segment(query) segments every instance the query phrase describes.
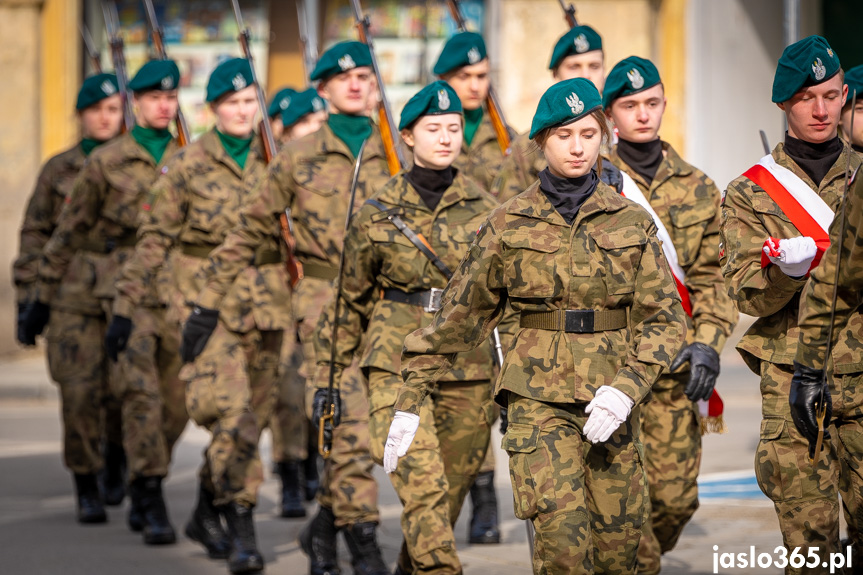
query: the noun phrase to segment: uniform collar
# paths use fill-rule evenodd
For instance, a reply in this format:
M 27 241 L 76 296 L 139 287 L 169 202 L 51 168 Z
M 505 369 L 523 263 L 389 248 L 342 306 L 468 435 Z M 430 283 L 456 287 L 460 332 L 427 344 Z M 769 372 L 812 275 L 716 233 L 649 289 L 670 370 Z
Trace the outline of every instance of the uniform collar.
M 784 142 L 779 142 L 773 150 L 771 154 L 775 161 L 780 165 L 790 170 L 801 179 L 812 189 L 817 191 L 825 188 L 830 185 L 837 179 L 844 178 L 846 171 L 846 157 L 849 147 L 847 143 L 843 141 L 843 149 L 839 156 L 827 173 L 823 179 L 820 186 L 816 186 L 812 180 L 805 172 L 785 151 L 784 146 Z M 862 161 L 860 155 L 852 150 L 850 154 L 850 170 L 852 174 L 860 168 Z M 860 177 L 859 173 L 856 177 Z
M 117 138 L 118 145 L 124 158 L 141 160 L 154 167 L 161 166 L 175 154 L 179 148 L 176 138 L 172 138 L 165 149 L 161 161 L 157 164 L 149 152 L 134 139 L 130 132 L 126 132 Z M 103 146 L 98 149 L 104 149 Z
M 404 172 L 400 173 L 391 181 L 393 185 L 386 185 L 377 199 L 384 203 L 431 213 L 437 212 L 463 201 L 475 200 L 481 198 L 481 191 L 458 171 L 451 186 L 444 192 L 435 210 L 430 210 L 418 193 L 408 181 Z
M 543 220 L 551 224 L 569 227 L 564 218 L 560 215 L 542 191 L 538 181 L 533 184 L 522 194 L 511 200 L 506 213 Z M 615 212 L 626 207 L 628 201 L 618 194 L 600 180 L 594 192 L 584 203 L 581 207 L 574 223 L 597 212 Z
M 348 147 L 341 139 L 337 137 L 327 123 L 324 123 L 320 129 L 314 134 L 315 138 L 315 150 L 317 154 L 323 155 L 335 153 L 341 154 L 354 163 L 355 159 Z M 363 162 L 376 157 L 381 157 L 386 158 L 381 135 L 379 128 L 374 122 L 371 121 L 372 131 L 365 145 L 363 152 Z
M 660 186 L 668 180 L 675 177 L 686 177 L 692 174 L 693 169 L 691 165 L 684 161 L 672 146 L 667 141 L 662 141 L 662 148 L 664 153 L 664 157 L 658 167 L 653 180 L 649 185 L 643 177 L 637 173 L 621 159 L 617 151 L 617 146 L 613 147 L 607 158 L 622 171 L 624 171 L 635 181 L 646 189 L 651 190 Z
M 470 149 L 477 149 L 492 140 L 497 140 L 497 136 L 491 121 L 487 108 L 483 104 L 483 116 L 469 148 L 465 140 L 462 140 L 461 153 L 467 155 Z
M 225 149 L 217 135 L 214 128 L 205 133 L 200 137 L 200 141 L 206 153 L 214 159 L 229 168 L 237 177 L 242 178 L 244 171 L 230 155 Z M 245 166 L 247 170 L 254 162 L 263 160 L 261 139 L 256 132 L 253 136 Z

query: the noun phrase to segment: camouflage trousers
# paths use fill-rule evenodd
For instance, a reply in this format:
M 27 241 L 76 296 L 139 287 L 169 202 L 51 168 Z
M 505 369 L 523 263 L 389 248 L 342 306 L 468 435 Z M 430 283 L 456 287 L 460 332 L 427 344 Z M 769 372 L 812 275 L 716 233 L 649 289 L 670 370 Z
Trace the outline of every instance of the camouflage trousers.
M 491 383 L 487 381 L 467 381 L 463 382 L 444 382 L 438 385 L 421 406 L 419 429 L 406 455 L 399 459 L 397 470 L 389 476 L 403 506 L 401 520 L 404 542 L 398 565 L 406 572 L 421 573 L 462 573 L 462 567 L 457 554 L 453 529 L 465 498 L 479 470 L 488 448 L 492 413 Z M 374 368 L 369 375 L 370 430 L 372 458 L 382 466 L 384 446 L 394 415 L 394 406 L 402 380 L 401 376 Z
M 104 464 L 101 448 L 103 440 L 120 445 L 123 441 L 121 407 L 119 402 L 111 392 L 110 382 L 118 377 L 116 366 L 108 360 L 104 350 L 104 339 L 107 326 L 106 316 L 94 316 L 52 309 L 48 326 L 46 354 L 50 375 L 59 385 L 63 425 L 64 464 L 72 472 L 78 474 L 94 474 L 101 470 Z
M 515 513 L 518 518 L 532 521 L 536 534 L 534 542 L 533 570 L 535 574 L 589 573 L 619 575 L 636 573 L 638 541 L 648 513 L 646 477 L 643 468 L 643 454 L 639 436 L 639 407 L 635 408 L 629 419 L 604 443 L 593 445 L 584 438 L 583 429 L 587 416 L 584 411 L 586 404 L 554 404 L 509 394 L 509 424 L 501 446 L 509 454 Z
M 863 548 L 863 539 L 860 535 L 863 524 L 863 374 L 835 375 L 829 382 L 833 404 L 833 418 L 828 428 L 831 439 L 825 442 L 819 459 L 814 466 L 809 461 L 807 440 L 799 433 L 791 417 L 789 403 L 790 384 L 793 374 L 792 366 L 761 362 L 762 423 L 755 461 L 755 471 L 761 490 L 774 502 L 785 546 L 789 552 L 800 546 L 802 555 L 809 557 L 809 548 L 817 548 L 820 566 L 814 569 L 787 567 L 785 573 L 824 573 L 820 565 L 829 560 L 829 553 L 839 552 L 839 499 L 841 495 L 855 552 Z
M 126 350 L 118 355 L 120 375 L 113 387 L 122 404 L 124 443 L 130 480 L 140 477 L 154 476 L 167 477 L 173 448 L 185 428 L 188 418 L 185 405 L 185 384 L 179 377 L 181 362 L 179 353 L 180 331 L 178 324 L 166 320 L 166 310 L 162 308 L 137 307 L 131 319 L 133 327 Z
M 495 453 L 496 449 L 487 449 L 484 459 L 479 472 L 482 473 L 494 471 L 496 466 Z M 493 416 L 492 425 L 494 425 L 498 420 L 500 413 L 500 407 L 493 403 Z
M 369 408 L 366 379 L 359 367 L 358 360 L 354 359 L 352 365 L 344 370 L 340 385 L 340 395 L 342 407 L 341 422 L 334 430 L 331 455 L 326 460 L 317 498 L 319 504 L 332 510 L 339 528 L 365 522 L 379 522 L 380 518 L 377 505 L 378 485 L 372 473 L 374 466 L 369 450 Z M 298 320 L 298 334 L 302 344 L 303 362 L 300 373 L 306 380 L 306 405 L 307 417 L 311 420 L 312 398 L 318 385 L 325 387 L 328 382 L 314 382 L 316 363 L 313 339 L 320 316 L 333 295 L 333 288 L 331 282 L 307 276 L 297 285 L 292 302 L 294 315 Z
M 652 388 L 652 398 L 641 407 L 641 437 L 644 447 L 644 468 L 648 478 L 650 514 L 644 526 L 638 552 L 638 574 L 657 575 L 660 571 L 660 556 L 674 548 L 685 526 L 698 508 L 697 478 L 701 459 L 701 432 L 697 404 L 687 398 L 683 391 L 690 375 L 686 373 L 663 375 Z
M 299 461 L 308 458 L 309 430 L 309 420 L 306 415 L 305 402 L 305 378 L 299 373 L 303 355 L 295 330 L 286 330 L 282 347 L 281 362 L 277 384 L 277 396 L 273 413 L 268 424 L 272 435 L 272 462 Z
M 199 474 L 202 487 L 215 495 L 215 505 L 223 505 L 233 501 L 249 506 L 256 505 L 258 489 L 263 480 L 263 472 L 258 447 L 261 431 L 271 416 L 275 395 L 282 331 L 252 331 L 241 333 L 230 331 L 220 321 L 201 354 L 191 363 L 182 368 L 180 376 L 186 383 L 186 406 L 190 418 L 199 425 L 208 429 L 212 436 L 211 442 L 204 452 L 204 462 Z

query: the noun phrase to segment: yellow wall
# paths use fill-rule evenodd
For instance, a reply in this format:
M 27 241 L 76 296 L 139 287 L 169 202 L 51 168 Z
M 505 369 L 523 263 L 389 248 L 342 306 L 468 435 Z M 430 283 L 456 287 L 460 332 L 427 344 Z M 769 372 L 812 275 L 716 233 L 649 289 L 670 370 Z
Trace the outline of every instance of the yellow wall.
M 81 42 L 78 24 L 82 18 L 81 0 L 45 0 L 42 10 L 40 42 L 41 60 L 39 74 L 41 86 L 41 108 L 40 113 L 41 157 L 45 159 L 72 144 L 80 136 L 75 111 L 75 102 L 81 79 Z
M 686 38 L 686 13 L 688 0 L 662 0 L 659 4 L 657 17 L 656 56 L 655 62 L 662 78 L 668 103 L 663 119 L 661 130 L 661 137 L 681 153 L 685 153 L 686 136 L 686 81 L 685 77 L 687 61 Z

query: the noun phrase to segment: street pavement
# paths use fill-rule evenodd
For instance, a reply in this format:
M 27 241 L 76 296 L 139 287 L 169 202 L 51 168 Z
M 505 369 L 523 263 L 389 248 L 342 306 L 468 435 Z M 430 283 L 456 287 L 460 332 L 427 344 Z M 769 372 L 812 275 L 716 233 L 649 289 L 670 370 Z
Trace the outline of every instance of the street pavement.
M 187 575 L 228 573 L 224 561 L 209 560 L 201 548 L 181 535 L 183 527 L 195 503 L 196 474 L 209 434 L 190 424 L 176 449 L 171 474 L 165 485 L 170 516 L 180 538 L 175 546 L 144 547 L 140 535 L 129 532 L 124 522 L 129 502 L 109 510 L 109 524 L 83 527 L 75 522 L 71 475 L 62 467 L 59 404 L 56 389 L 49 379 L 41 352 L 36 349 L 0 359 L 0 573 L 78 575 L 118 573 L 130 574 Z M 724 398 L 728 433 L 705 436 L 701 479 L 701 507 L 686 528 L 676 549 L 663 557 L 663 574 L 713 574 L 714 545 L 720 552 L 748 552 L 753 545 L 758 553 L 771 553 L 782 543 L 772 505 L 758 490 L 752 469 L 759 431 L 760 411 L 759 379 L 744 366 L 733 346 L 734 338 L 725 349 L 718 388 Z M 496 430 L 492 443 L 497 452 L 496 484 L 500 505 L 503 544 L 488 546 L 467 545 L 468 502 L 454 531 L 466 575 L 502 575 L 531 573 L 525 524 L 514 517 L 506 454 L 499 449 L 500 437 Z M 268 573 L 299 575 L 308 572 L 308 562 L 295 540 L 305 520 L 288 520 L 277 518 L 278 480 L 268 473 L 256 512 L 256 528 Z M 393 567 L 401 544 L 400 504 L 384 473 L 378 468 L 380 512 L 383 517 L 378 536 L 386 559 Z M 720 573 L 780 574 L 780 569 L 720 569 Z M 345 575 L 352 573 L 347 547 L 340 541 L 339 556 Z M 270 462 L 270 439 L 265 434 L 261 448 L 267 470 Z M 308 505 L 310 518 L 316 509 Z

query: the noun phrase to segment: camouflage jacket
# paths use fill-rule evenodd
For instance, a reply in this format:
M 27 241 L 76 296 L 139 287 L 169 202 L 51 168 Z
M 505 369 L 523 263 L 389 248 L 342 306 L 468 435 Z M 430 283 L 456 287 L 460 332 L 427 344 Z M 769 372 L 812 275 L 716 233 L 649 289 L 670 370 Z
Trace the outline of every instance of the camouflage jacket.
M 863 254 L 858 240 L 863 232 L 863 178 L 858 171 L 855 178 L 856 184 L 851 188 L 844 208 L 845 234 L 840 246 L 839 240 L 841 220 L 837 215 L 830 228 L 831 244 L 819 264 L 812 272 L 801 297 L 798 343 L 795 360 L 812 368 L 825 369 L 825 357 L 833 298 L 837 261 L 840 267 L 834 322 L 834 338 L 846 341 L 860 342 L 860 321 L 850 322 L 852 318 L 859 321 L 860 315 L 858 311 L 863 301 Z M 833 365 L 841 365 L 847 370 L 852 358 L 844 356 L 835 346 L 832 350 Z
M 453 364 L 454 355 L 482 344 L 503 315 L 507 300 L 516 312 L 566 310 L 628 310 L 628 328 L 584 334 L 526 328 L 519 328 L 508 351 L 494 393 L 505 391 L 545 402 L 569 403 L 590 401 L 601 385 L 613 385 L 637 403 L 645 398 L 662 371 L 667 369 L 684 342 L 686 328 L 685 315 L 651 218 L 641 207 L 624 199 L 602 182 L 585 202 L 570 227 L 536 184 L 492 212 L 442 296 L 442 306 L 427 328 L 415 331 L 405 338 L 402 365 L 404 382 L 395 409 L 415 413 L 436 380 Z
M 27 206 L 21 228 L 19 253 L 13 265 L 13 280 L 16 287 L 18 303 L 25 303 L 35 299 L 39 264 L 44 247 L 55 229 L 66 200 L 70 194 L 74 181 L 84 164 L 86 158 L 80 142 L 73 147 L 49 159 L 42 167 Z M 79 298 L 90 299 L 87 294 L 73 294 L 61 287 L 54 300 L 74 305 Z M 70 266 L 70 273 L 74 273 L 82 265 L 78 262 Z M 69 288 L 81 283 L 70 278 Z
M 719 233 L 720 217 L 719 208 L 721 195 L 714 182 L 702 172 L 684 161 L 669 144 L 663 142 L 664 157 L 650 185 L 618 156 L 616 147 L 611 150 L 607 160 L 626 173 L 635 181 L 669 232 L 677 254 L 679 263 L 685 274 L 685 285 L 690 295 L 693 314 L 687 321 L 689 329 L 689 342 L 703 343 L 713 348 L 717 353 L 721 352 L 738 319 L 738 312 L 726 291 L 719 263 Z
M 43 303 L 51 304 L 60 281 L 64 277 L 74 253 L 80 249 L 84 263 L 80 276 L 82 287 L 99 299 L 113 299 L 115 293 L 114 284 L 119 268 L 132 252 L 141 209 L 162 166 L 178 149 L 175 141 L 170 142 L 158 166 L 151 155 L 127 133 L 95 150 L 88 158 L 76 181 L 54 233 L 45 247 L 39 269 L 38 297 Z M 159 305 L 154 289 L 143 305 Z
M 301 139 L 287 143 L 279 152 L 271 164 L 268 175 L 242 201 L 238 227 L 231 232 L 220 247 L 212 253 L 208 265 L 202 270 L 206 281 L 196 303 L 203 307 L 217 308 L 239 272 L 247 266 L 257 248 L 277 232 L 276 221 L 286 208 L 291 208 L 296 243 L 295 252 L 297 259 L 304 265 L 306 277 L 314 277 L 319 273 L 313 268 L 323 268 L 335 275 L 343 245 L 345 225 L 355 160 L 345 143 L 335 136 L 326 123 L 320 130 Z M 355 206 L 356 210 L 390 179 L 380 134 L 375 126 L 364 149 Z
M 398 214 L 410 229 L 428 239 L 433 250 L 451 270 L 455 270 L 465 255 L 479 228 L 498 203 L 475 182 L 459 173 L 434 210 L 428 208 L 402 173 L 392 179 L 374 197 L 389 208 L 387 213 L 367 203 L 352 219 L 345 243 L 345 265 L 342 282 L 342 299 L 336 343 L 336 363 L 343 368 L 351 363 L 354 353 L 360 345 L 364 331 L 369 334 L 361 359 L 361 367 L 374 367 L 399 374 L 403 342 L 406 335 L 429 324 L 433 314 L 418 306 L 381 299 L 380 291 L 394 288 L 408 293 L 446 288 L 447 278 L 385 217 L 392 212 Z M 451 370 L 443 380 L 486 380 L 491 378 L 491 346 L 485 345 L 457 357 Z M 319 326 L 315 342 L 318 361 L 328 372 L 335 302 L 331 300 Z
M 504 159 L 498 140 L 487 109 L 484 109 L 483 118 L 475 133 L 470 146 L 463 140 L 460 154 L 453 163 L 453 167 L 459 169 L 461 173 L 479 183 L 483 190 L 491 192 L 494 183 Z M 516 134 L 510 130 L 510 136 L 514 141 Z
M 746 333 L 737 347 L 749 367 L 758 374 L 760 360 L 778 364 L 792 365 L 796 353 L 800 292 L 808 280 L 791 278 L 773 264 L 761 269 L 762 246 L 768 237 L 783 239 L 802 235 L 766 192 L 746 177 L 740 176 L 729 184 L 722 206 L 720 258 L 727 290 L 741 312 L 759 318 Z M 811 187 L 834 210 L 838 208 L 843 191 L 846 167 L 845 152 L 843 152 L 818 187 L 784 151 L 784 144 L 779 143 L 771 153 L 777 163 L 793 172 Z M 859 344 L 859 336 L 850 339 L 845 331 L 837 340 L 833 356 L 842 359 L 836 363 L 836 372 L 841 373 L 863 371 L 863 349 Z M 855 313 L 848 324 L 858 335 L 863 329 L 863 319 Z M 860 158 L 852 153 L 851 170 L 855 170 L 861 163 Z
M 266 176 L 266 165 L 256 138 L 242 170 L 225 150 L 215 131 L 211 130 L 175 155 L 165 167 L 164 173 L 155 183 L 138 232 L 139 237 L 134 254 L 124 265 L 116 283 L 117 297 L 114 303 L 114 313 L 128 317 L 151 290 L 159 271 L 173 248 L 172 285 L 170 292 L 171 316 L 174 321 L 185 321 L 203 285 L 199 273 L 207 261 L 207 252 L 216 248 L 239 223 L 239 207 L 243 198 Z M 244 334 L 255 327 L 262 330 L 286 329 L 291 318 L 284 307 L 273 303 L 288 301 L 290 296 L 281 245 L 277 238 L 278 222 L 271 219 L 271 230 L 254 256 L 259 265 L 245 266 L 219 307 L 220 317 L 230 329 Z

